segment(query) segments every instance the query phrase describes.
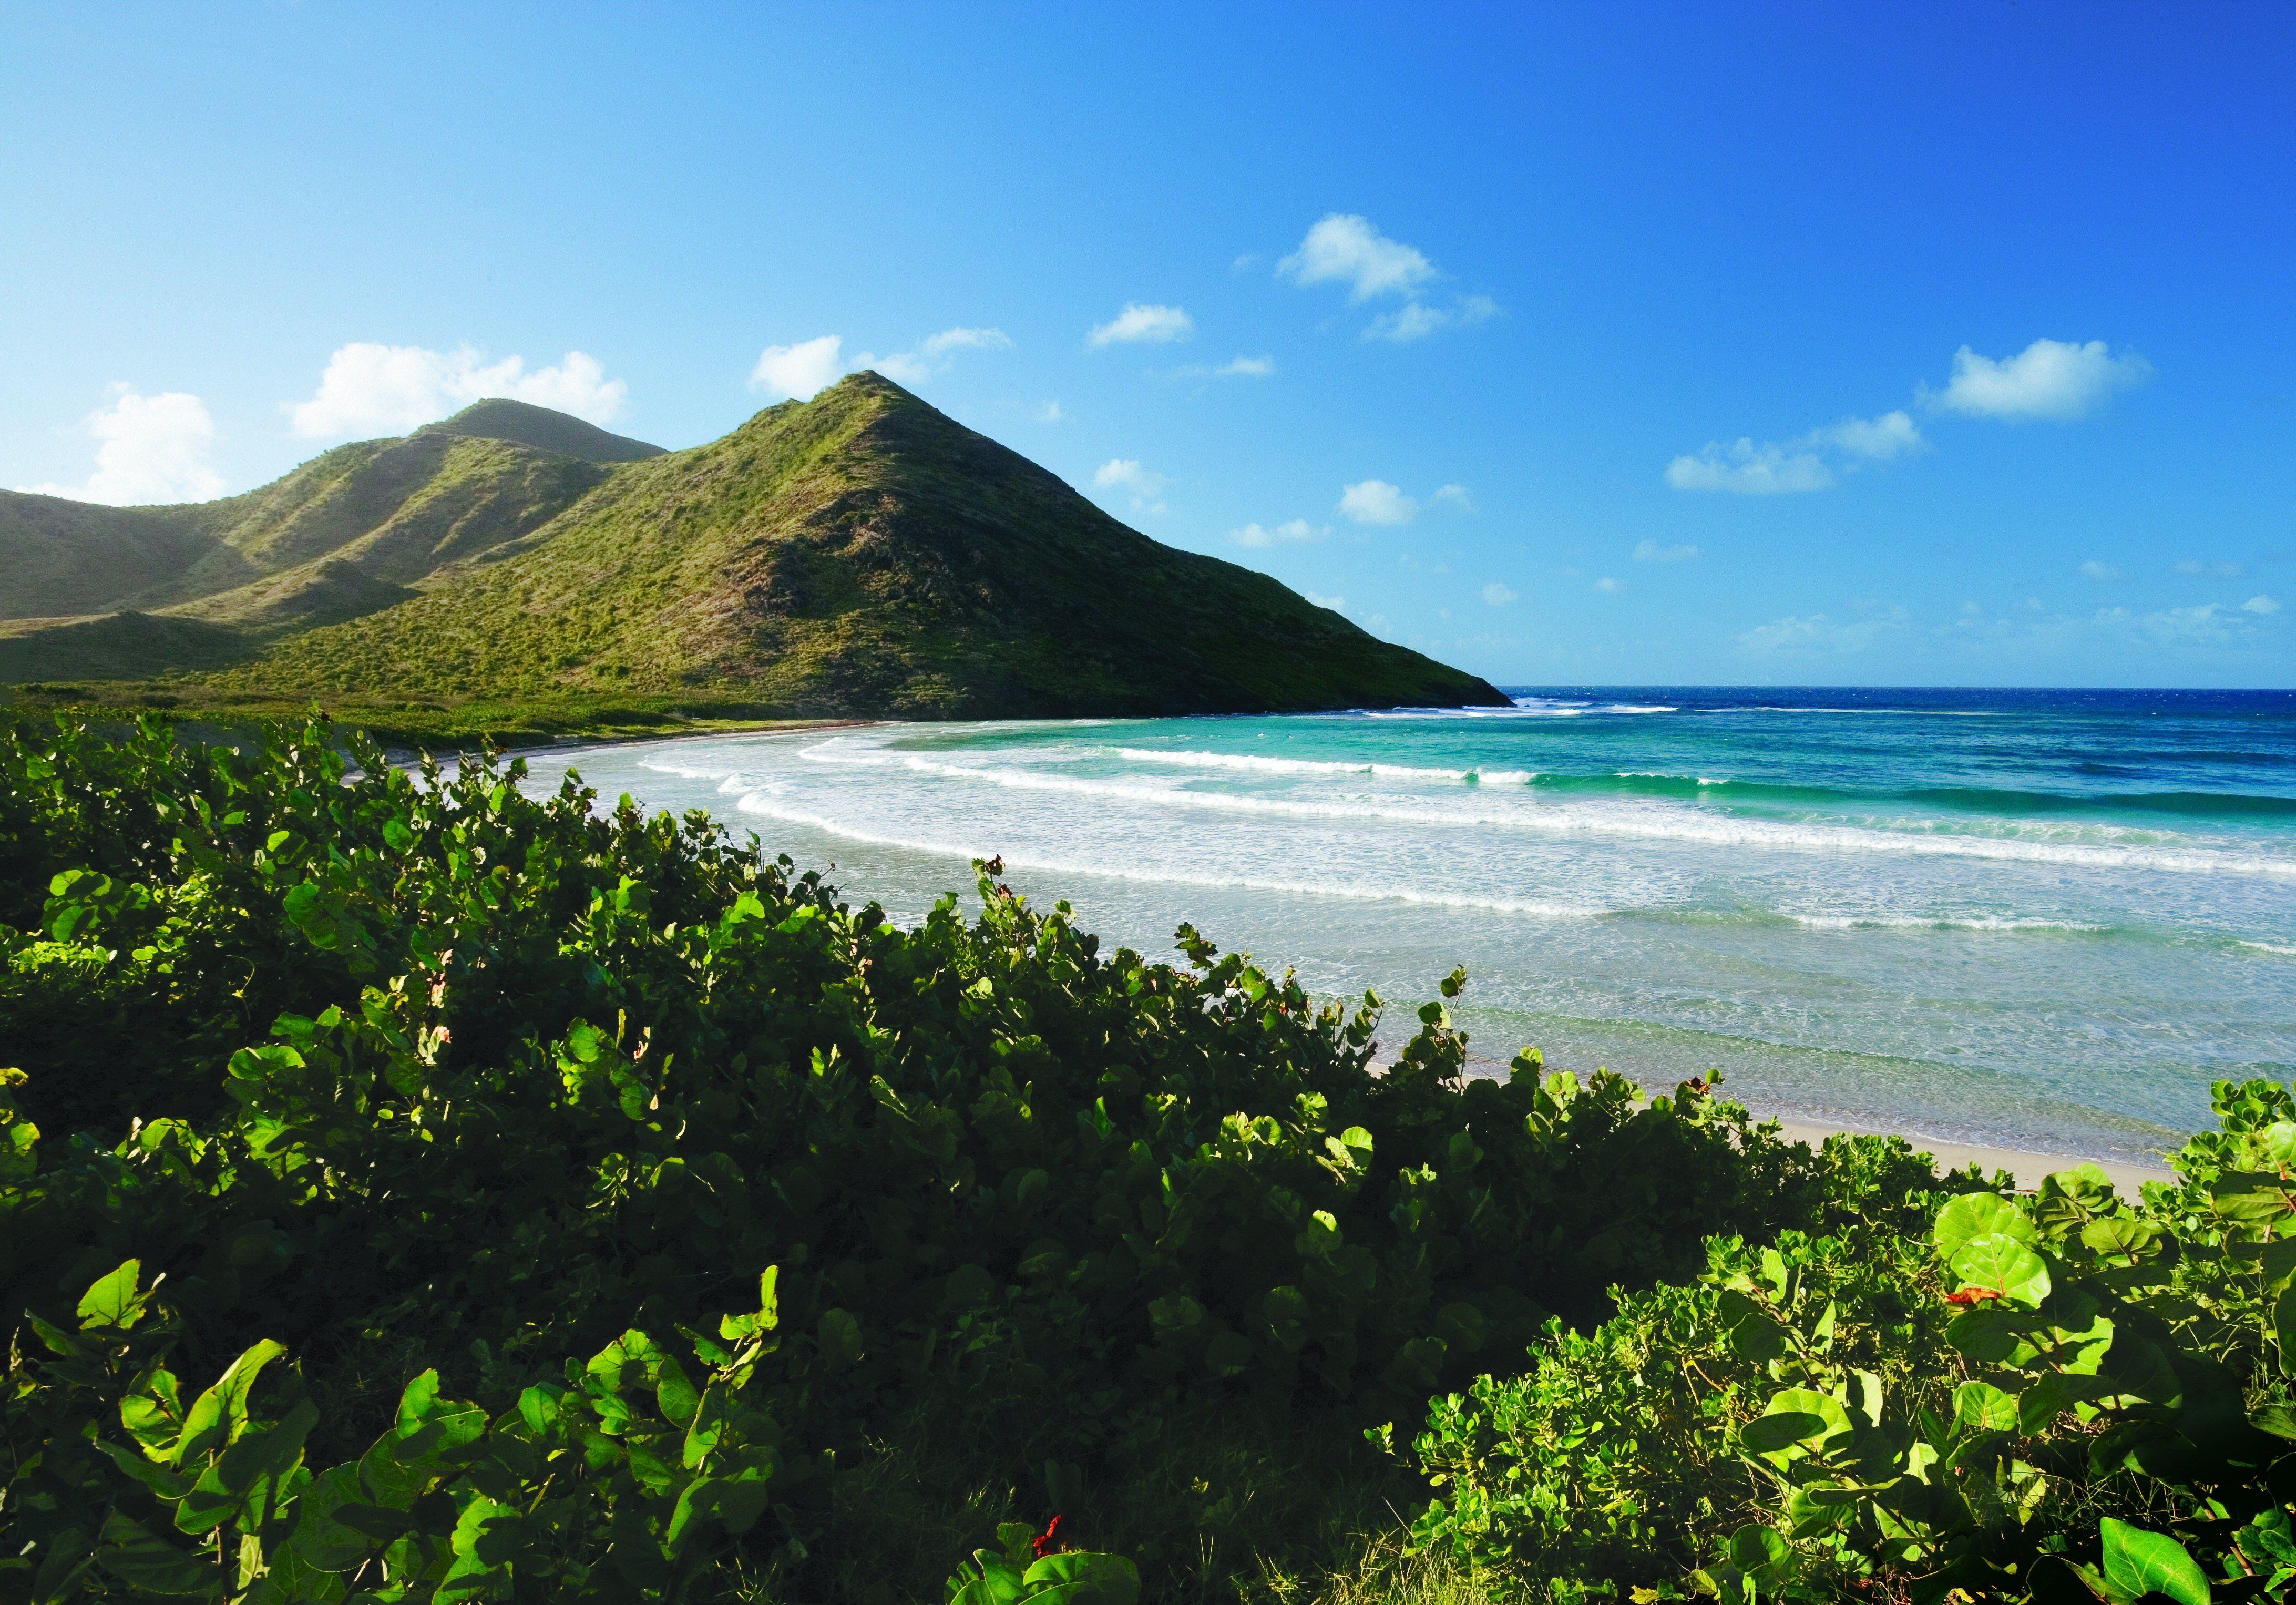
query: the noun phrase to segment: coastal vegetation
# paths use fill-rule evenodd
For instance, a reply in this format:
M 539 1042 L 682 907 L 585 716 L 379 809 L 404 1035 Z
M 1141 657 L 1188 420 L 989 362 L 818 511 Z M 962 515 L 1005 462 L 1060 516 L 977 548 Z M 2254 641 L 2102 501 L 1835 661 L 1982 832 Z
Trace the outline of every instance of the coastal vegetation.
M 322 721 L 273 725 L 241 746 L 191 744 L 154 716 L 118 737 L 20 715 L 0 735 L 0 1304 L 13 1334 L 0 1428 L 0 1598 L 391 1604 L 414 1601 L 1345 1601 L 2265 1599 L 2296 1582 L 2296 1095 L 2266 1081 L 2218 1088 L 2217 1121 L 2134 1199 L 2079 1167 L 2022 1196 L 1973 1171 L 1942 1175 L 1899 1139 L 1790 1143 L 1700 1080 L 1654 1095 L 1517 1055 L 1505 1079 L 1468 1077 L 1454 972 L 1398 1040 L 1375 997 L 1341 1007 L 1183 926 L 1172 962 L 1118 950 L 1011 892 L 996 860 L 910 928 L 696 814 L 652 816 L 487 756 L 409 770 Z
M 739 707 L 757 718 L 1107 716 L 1292 711 L 1359 706 L 1505 704 L 1489 684 L 1376 638 L 1258 572 L 1158 543 L 1124 526 L 1047 472 L 870 372 L 767 409 L 719 440 L 674 454 L 521 402 L 485 401 L 406 437 L 340 446 L 262 490 L 194 506 L 110 508 L 0 491 L 0 683 L 35 686 L 40 704 L 93 710 L 160 706 L 176 717 L 244 720 L 316 701 L 371 728 L 525 737 L 582 722 L 584 710 L 689 720 L 694 707 Z

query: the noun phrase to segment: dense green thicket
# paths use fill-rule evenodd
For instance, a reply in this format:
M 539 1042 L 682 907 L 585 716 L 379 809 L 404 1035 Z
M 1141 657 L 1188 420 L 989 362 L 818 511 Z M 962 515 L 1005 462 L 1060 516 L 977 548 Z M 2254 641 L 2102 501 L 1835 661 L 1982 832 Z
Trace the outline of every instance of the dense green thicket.
M 722 837 L 707 819 L 596 810 L 575 783 L 535 800 L 491 763 L 409 776 L 364 751 L 350 778 L 324 728 L 274 732 L 258 751 L 178 745 L 156 724 L 116 745 L 54 724 L 17 727 L 0 745 L 0 1031 L 11 1046 L 0 1263 L 7 1309 L 29 1311 L 6 1399 L 6 1593 L 402 1599 L 478 1593 L 641 1599 L 747 1591 L 892 1599 L 936 1583 L 1004 1511 L 979 1491 L 1001 1486 L 1144 1546 L 1152 1574 L 1251 1572 L 1251 1555 L 1191 1556 L 1143 1518 L 1161 1488 L 1245 1443 L 1301 1486 L 1348 1471 L 1328 1447 L 1482 1371 L 1517 1370 L 1547 1320 L 1598 1320 L 1611 1288 L 1691 1272 L 1710 1230 L 1758 1237 L 1828 1218 L 1833 1172 L 1693 1088 L 1644 1106 L 1613 1076 L 1583 1086 L 1521 1058 L 1508 1083 L 1463 1079 L 1464 1041 L 1438 1002 L 1385 1074 L 1367 1075 L 1376 1005 L 1347 1015 L 1183 930 L 1178 967 L 1115 951 L 982 876 L 977 919 L 947 900 L 911 931 Z M 982 1520 L 928 1558 L 853 1510 L 855 1497 L 907 1510 L 887 1465 L 972 1500 Z M 1203 1488 L 1193 1519 L 1255 1547 L 1254 1487 Z
M 1132 1570 L 1036 1532 L 1138 1556 L 1148 1597 L 1474 1605 L 1504 1599 L 2252 1600 L 2296 1583 L 2296 1097 L 2266 1082 L 2218 1089 L 2219 1124 L 2134 1201 L 2079 1168 L 2019 1198 L 1973 1173 L 1941 1178 L 1897 1139 L 1788 1146 L 1695 1082 L 1646 1103 L 1618 1077 L 1551 1074 L 1527 1051 L 1504 1082 L 1464 1078 L 1465 1041 L 1434 1001 L 1398 1057 L 1372 1071 L 1376 1000 L 1349 1014 L 1182 929 L 1179 966 L 1114 951 L 981 872 L 975 918 L 949 898 L 909 930 L 688 818 L 599 809 L 577 782 L 530 799 L 515 765 L 406 773 L 313 726 L 242 752 L 26 722 L 0 741 L 0 1296 L 16 1329 L 0 1422 L 0 1598 L 299 1601 L 934 1599 L 959 1554 L 955 1605 L 1116 1605 Z
M 1626 1296 L 1618 1313 L 1592 1334 L 1553 1332 L 1533 1375 L 1480 1378 L 1469 1393 L 1435 1400 L 1412 1455 L 1446 1491 L 1415 1524 L 1415 1539 L 1463 1560 L 1541 1576 L 1557 1598 L 1970 1599 L 2125 1601 L 2158 1595 L 2185 1604 L 2289 1597 L 2296 1568 L 2296 1099 L 2284 1086 L 2218 1083 L 2218 1125 L 2175 1156 L 2179 1178 L 2124 1200 L 2093 1165 L 2057 1173 L 2022 1198 L 1980 1191 L 1924 1198 L 1920 1234 L 1869 1214 L 1822 1238 L 1789 1230 L 1769 1247 L 1717 1239 L 1701 1279 Z

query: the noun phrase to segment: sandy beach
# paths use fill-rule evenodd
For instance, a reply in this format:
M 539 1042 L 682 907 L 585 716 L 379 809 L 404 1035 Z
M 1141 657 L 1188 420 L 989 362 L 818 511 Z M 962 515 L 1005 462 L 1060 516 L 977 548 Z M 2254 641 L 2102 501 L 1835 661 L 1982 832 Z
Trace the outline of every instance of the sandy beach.
M 1974 1162 L 1988 1172 L 2005 1169 L 2014 1175 L 2021 1189 L 2033 1189 L 2046 1175 L 2085 1162 L 2084 1156 L 2045 1155 L 1999 1148 L 1949 1142 L 1916 1136 L 1907 1136 L 1916 1149 L 1932 1155 L 1941 1171 L 1963 1168 Z M 2174 1180 L 2166 1165 L 2143 1165 L 2122 1160 L 2086 1160 L 2097 1165 L 2121 1189 L 2132 1195 L 2144 1181 Z M 1787 1137 L 1816 1146 L 1841 1129 L 1783 1119 L 1779 1121 Z

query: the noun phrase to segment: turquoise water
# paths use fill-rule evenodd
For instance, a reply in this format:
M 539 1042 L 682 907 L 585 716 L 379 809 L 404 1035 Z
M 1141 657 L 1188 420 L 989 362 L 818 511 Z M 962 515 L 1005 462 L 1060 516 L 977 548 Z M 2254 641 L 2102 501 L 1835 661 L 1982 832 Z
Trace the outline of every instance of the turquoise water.
M 1181 919 L 1330 995 L 1380 991 L 1398 1032 L 1455 964 L 1472 973 L 1460 1020 L 1495 1064 L 1534 1043 L 1562 1066 L 1609 1066 L 1652 1085 L 1719 1067 L 1734 1093 L 1767 1113 L 2051 1153 L 2139 1157 L 2205 1120 L 2210 1081 L 2296 1069 L 2296 694 L 1668 690 L 1522 691 L 1511 710 L 1135 721 L 879 726 L 800 735 L 709 737 L 591 749 L 565 758 L 609 799 L 626 790 L 653 807 L 703 807 L 906 918 L 967 882 L 966 858 L 1001 852 L 1020 891 L 1069 899 L 1104 938 L 1162 955 Z

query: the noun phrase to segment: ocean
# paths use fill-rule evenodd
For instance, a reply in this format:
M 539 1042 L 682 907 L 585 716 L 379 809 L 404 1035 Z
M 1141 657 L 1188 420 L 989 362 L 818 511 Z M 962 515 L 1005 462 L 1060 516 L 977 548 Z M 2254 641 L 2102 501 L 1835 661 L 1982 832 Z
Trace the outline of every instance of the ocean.
M 2036 1152 L 2143 1161 L 2206 1122 L 2213 1080 L 2290 1074 L 2296 1065 L 2296 692 L 1524 688 L 1508 709 L 1144 720 L 895 725 L 602 746 L 531 759 L 538 778 L 569 763 L 609 802 L 626 791 L 651 808 L 701 808 L 905 920 L 970 882 L 966 859 L 1001 853 L 1015 889 L 1041 902 L 1065 897 L 1104 942 L 1168 957 L 1178 922 L 1333 998 L 1381 993 L 1393 1044 L 1455 965 L 1472 977 L 1455 1012 L 1484 1072 L 1537 1045 L 1551 1067 L 1614 1069 L 1652 1088 L 1718 1068 L 1726 1091 L 1766 1115 Z

